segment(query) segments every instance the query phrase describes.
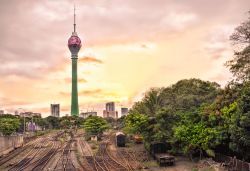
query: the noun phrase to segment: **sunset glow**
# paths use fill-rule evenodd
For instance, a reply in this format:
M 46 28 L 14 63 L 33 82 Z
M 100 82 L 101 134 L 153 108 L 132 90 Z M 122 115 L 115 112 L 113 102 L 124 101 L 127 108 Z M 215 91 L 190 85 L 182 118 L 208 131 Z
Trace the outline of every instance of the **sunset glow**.
M 167 86 L 176 83 L 179 79 L 198 78 L 203 80 L 214 81 L 224 86 L 232 76 L 224 65 L 226 61 L 232 58 L 233 50 L 229 37 L 235 27 L 245 19 L 250 5 L 250 0 L 222 0 L 216 1 L 180 0 L 176 1 L 164 0 L 100 0 L 72 1 L 46 0 L 36 1 L 26 0 L 22 1 L 16 0 L 1 0 L 0 5 L 0 18 L 1 23 L 0 34 L 1 38 L 0 45 L 0 60 L 1 64 L 0 71 L 1 76 L 0 85 L 0 108 L 12 113 L 22 107 L 25 111 L 41 112 L 43 116 L 49 116 L 50 103 L 60 103 L 62 115 L 70 113 L 71 73 L 71 66 L 70 53 L 67 46 L 67 41 L 71 34 L 73 26 L 73 6 L 76 5 L 77 23 L 77 32 L 82 42 L 82 47 L 79 53 L 78 66 L 78 86 L 79 108 L 83 111 L 95 109 L 100 113 L 104 108 L 106 102 L 115 101 L 118 108 L 122 106 L 129 107 L 136 101 L 141 98 L 143 93 L 151 87 Z

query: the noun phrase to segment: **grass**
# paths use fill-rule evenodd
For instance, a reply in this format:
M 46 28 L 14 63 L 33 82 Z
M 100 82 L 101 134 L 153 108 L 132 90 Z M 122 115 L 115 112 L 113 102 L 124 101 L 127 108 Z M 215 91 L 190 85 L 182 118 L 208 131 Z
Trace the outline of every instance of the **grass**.
M 208 168 L 196 169 L 198 168 L 192 168 L 192 170 L 190 171 L 215 171 L 215 169 L 210 167 L 206 167 Z
M 98 150 L 98 142 L 96 141 L 89 141 L 89 144 L 92 150 L 93 154 L 96 154 Z
M 130 147 L 134 146 L 134 142 L 128 141 L 130 142 L 126 142 L 126 147 Z
M 215 171 L 215 169 L 210 167 L 209 168 L 205 168 L 200 171 Z
M 152 160 L 144 162 L 143 163 L 144 166 L 149 168 L 154 167 L 158 167 L 159 166 L 156 161 Z

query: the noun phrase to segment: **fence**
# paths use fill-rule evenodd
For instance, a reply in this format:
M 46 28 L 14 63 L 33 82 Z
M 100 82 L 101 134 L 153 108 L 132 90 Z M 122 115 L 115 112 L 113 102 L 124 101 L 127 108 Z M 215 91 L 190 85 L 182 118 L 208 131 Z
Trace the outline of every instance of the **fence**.
M 23 136 L 21 135 L 16 135 L 14 136 L 0 136 L 0 156 L 1 156 L 8 153 L 9 152 L 23 145 Z
M 236 159 L 236 157 L 225 156 L 225 155 L 220 154 L 216 153 L 214 160 L 217 162 L 223 163 L 223 165 L 227 168 L 228 168 L 229 171 L 250 171 L 250 163 L 246 162 Z

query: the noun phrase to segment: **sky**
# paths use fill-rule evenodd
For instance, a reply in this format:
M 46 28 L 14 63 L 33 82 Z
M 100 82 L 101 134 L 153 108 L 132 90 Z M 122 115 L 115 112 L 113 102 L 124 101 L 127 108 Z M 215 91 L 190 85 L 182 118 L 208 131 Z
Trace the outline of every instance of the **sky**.
M 11 114 L 14 110 L 25 111 L 41 112 L 44 117 L 50 115 L 50 103 L 60 103 L 62 115 L 69 113 L 70 109 L 71 77 L 71 61 L 70 52 L 67 46 L 67 42 L 73 30 L 73 9 L 75 3 L 76 9 L 76 30 L 82 42 L 82 47 L 79 53 L 78 66 L 78 86 L 80 111 L 87 111 L 96 110 L 100 116 L 102 111 L 105 107 L 105 103 L 111 101 L 116 102 L 116 108 L 132 106 L 134 102 L 139 100 L 143 97 L 143 93 L 152 87 L 166 87 L 182 79 L 197 78 L 208 81 L 214 81 L 223 86 L 233 77 L 224 64 L 233 57 L 233 46 L 229 39 L 235 27 L 247 19 L 250 5 L 250 0 L 107 0 L 41 0 L 37 1 L 31 0 L 0 0 L 0 7 L 0 77 L 0 108 Z

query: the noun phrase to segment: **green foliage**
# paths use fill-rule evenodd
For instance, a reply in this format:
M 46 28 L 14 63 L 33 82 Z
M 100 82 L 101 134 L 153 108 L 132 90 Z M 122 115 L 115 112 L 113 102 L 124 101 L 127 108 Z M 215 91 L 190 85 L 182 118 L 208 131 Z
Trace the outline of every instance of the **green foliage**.
M 78 117 L 79 116 L 74 116 L 75 120 L 74 124 L 75 124 L 76 127 L 80 128 L 81 126 L 82 124 L 83 126 L 84 120 L 85 122 L 84 118 Z
M 213 101 L 217 95 L 219 90 L 219 86 L 218 84 L 213 82 L 203 81 L 199 79 L 185 79 L 180 81 L 179 81 L 175 84 L 169 87 L 164 89 L 162 95 L 164 98 L 164 102 L 165 106 L 171 106 L 171 108 L 177 111 L 193 111 L 204 103 L 209 103 Z
M 237 153 L 242 155 L 244 159 L 249 161 L 250 159 L 250 82 L 246 82 L 243 86 L 241 93 L 241 95 L 238 101 L 238 106 L 231 118 L 231 124 L 229 128 L 230 138 L 230 148 Z
M 126 116 L 125 115 L 117 119 L 117 129 L 119 129 L 119 130 L 124 128 L 125 126 L 125 120 Z
M 234 58 L 231 60 L 227 62 L 227 65 L 232 73 L 233 73 L 236 78 L 237 81 L 250 81 L 250 45 L 249 45 L 241 51 L 239 52 L 235 52 L 234 54 Z M 250 35 L 250 32 L 249 33 Z
M 136 134 L 140 134 L 144 132 L 148 124 L 149 119 L 148 116 L 142 115 L 143 114 L 134 113 L 130 113 L 126 116 L 125 123 L 125 130 L 129 133 Z
M 108 117 L 104 118 L 110 126 L 114 127 L 116 124 L 116 119 L 115 119 L 111 117 Z
M 155 141 L 171 141 L 171 140 L 173 136 L 173 128 L 176 124 L 179 118 L 179 116 L 171 109 L 167 108 L 163 108 L 157 112 L 155 120 L 156 123 L 153 126 L 153 132 L 155 132 L 155 134 L 153 134 L 153 137 Z
M 208 82 L 197 79 L 190 79 L 188 80 L 182 80 L 171 86 L 166 88 L 158 88 L 151 89 L 146 93 L 144 98 L 139 102 L 135 103 L 135 104 L 130 111 L 132 113 L 139 113 L 151 116 L 155 116 L 156 114 L 161 108 L 168 107 L 176 111 L 193 111 L 197 109 L 201 104 L 206 103 L 211 103 L 216 97 L 220 89 L 218 84 L 213 82 Z
M 157 110 L 161 108 L 163 105 L 163 96 L 162 98 L 161 94 L 163 90 L 164 89 L 158 88 L 151 88 L 150 90 L 146 92 L 144 97 L 142 101 L 140 102 L 136 102 L 133 107 L 130 111 L 130 113 L 138 113 L 145 114 L 151 116 L 155 116 Z
M 99 135 L 103 133 L 103 132 L 109 128 L 109 126 L 106 120 L 100 117 L 96 116 L 91 116 L 89 117 L 88 117 L 85 121 L 83 125 L 83 127 L 88 134 L 95 135 Z
M 18 119 L 14 117 L 11 117 L 7 116 L 5 117 L 1 117 L 0 120 L 0 132 L 4 135 L 10 135 L 15 132 L 16 132 L 20 125 L 20 123 L 19 119 Z
M 175 128 L 175 131 L 174 136 L 177 141 L 182 144 L 185 153 L 190 153 L 194 151 L 194 152 L 198 150 L 208 150 L 218 144 L 217 140 L 216 142 L 216 138 L 218 135 L 218 133 L 216 129 L 207 127 L 202 123 L 198 123 L 196 124 L 186 125 L 182 125 Z
M 192 146 L 193 147 L 189 151 L 198 149 L 199 150 L 207 150 L 213 147 L 210 143 L 211 139 L 218 141 L 214 136 L 217 131 L 218 130 L 210 128 L 208 124 L 202 122 L 204 117 L 203 112 L 205 104 L 209 104 L 213 102 L 221 90 L 217 83 L 204 81 L 197 79 L 191 79 L 187 80 L 182 80 L 171 86 L 166 88 L 155 88 L 148 91 L 142 101 L 135 103 L 125 120 L 127 130 L 131 133 L 139 133 L 144 136 L 145 146 L 147 146 L 153 141 L 161 141 L 170 143 L 174 146 L 180 147 L 181 142 L 183 146 L 182 150 L 187 149 Z M 201 142 L 204 134 L 196 135 L 198 136 L 194 141 L 198 142 L 189 142 L 188 140 L 182 141 L 177 139 L 174 135 L 178 135 L 181 133 L 179 129 L 184 128 L 181 126 L 186 126 L 185 128 L 192 129 L 194 128 L 189 126 L 195 126 L 195 131 L 199 132 L 199 129 L 208 133 L 205 142 Z M 212 118 L 206 117 L 211 120 L 216 118 Z M 202 129 L 198 126 L 203 125 Z
M 60 118 L 52 116 L 47 116 L 49 117 L 45 118 L 45 122 L 49 123 L 45 125 L 49 126 L 50 129 L 58 129 L 60 126 Z

